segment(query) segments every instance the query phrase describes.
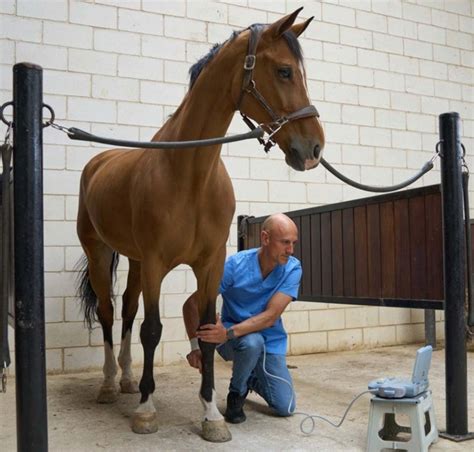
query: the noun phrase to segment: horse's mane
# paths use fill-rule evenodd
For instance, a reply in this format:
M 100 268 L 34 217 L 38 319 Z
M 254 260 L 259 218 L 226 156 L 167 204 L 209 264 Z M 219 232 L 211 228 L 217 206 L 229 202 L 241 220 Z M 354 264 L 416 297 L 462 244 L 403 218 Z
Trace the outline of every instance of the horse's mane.
M 214 44 L 207 54 L 201 58 L 194 64 L 193 64 L 189 70 L 190 81 L 189 84 L 189 89 L 191 89 L 201 72 L 227 42 L 231 42 L 241 33 L 247 29 L 235 31 L 231 34 L 229 39 L 222 43 Z M 287 43 L 292 54 L 296 57 L 298 62 L 303 64 L 303 52 L 296 35 L 291 30 L 287 30 L 282 34 Z M 254 24 L 255 26 L 264 27 L 267 25 L 259 24 Z

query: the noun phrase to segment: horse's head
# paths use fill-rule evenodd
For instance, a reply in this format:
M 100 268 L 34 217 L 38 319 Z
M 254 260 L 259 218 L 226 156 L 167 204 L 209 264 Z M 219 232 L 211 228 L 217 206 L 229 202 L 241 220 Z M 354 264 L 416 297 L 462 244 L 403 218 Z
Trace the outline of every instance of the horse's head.
M 266 149 L 277 143 L 285 154 L 287 164 L 296 170 L 303 171 L 316 167 L 321 159 L 325 141 L 323 129 L 317 111 L 310 103 L 307 90 L 301 49 L 297 40 L 312 20 L 311 18 L 302 23 L 293 24 L 302 7 L 291 14 L 267 26 L 257 25 L 250 27 L 249 31 L 241 34 L 240 39 L 247 39 L 248 44 L 243 73 L 234 80 L 233 89 L 238 101 L 238 107 L 243 115 L 244 119 L 248 116 L 261 125 L 271 137 Z

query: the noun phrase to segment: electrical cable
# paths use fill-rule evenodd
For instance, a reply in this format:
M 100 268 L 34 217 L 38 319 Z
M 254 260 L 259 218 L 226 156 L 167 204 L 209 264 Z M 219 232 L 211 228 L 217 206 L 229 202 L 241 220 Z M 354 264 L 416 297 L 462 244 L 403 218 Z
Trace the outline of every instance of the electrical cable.
M 291 406 L 295 397 L 294 396 L 294 392 L 292 384 L 284 378 L 276 375 L 274 375 L 267 371 L 265 366 L 266 360 L 266 348 L 264 344 L 263 346 L 263 361 L 262 365 L 264 373 L 269 376 L 278 380 L 282 381 L 287 384 L 290 388 L 292 395 L 290 399 L 290 400 L 288 408 L 288 414 L 294 414 L 294 411 L 291 411 Z
M 355 397 L 350 403 L 346 409 L 343 416 L 338 424 L 336 424 L 324 417 L 319 415 L 314 415 L 308 414 L 303 412 L 291 411 L 291 406 L 293 402 L 294 398 L 294 392 L 292 384 L 284 378 L 276 375 L 274 375 L 267 371 L 265 366 L 266 360 L 266 349 L 264 344 L 263 351 L 263 370 L 266 375 L 284 382 L 290 387 L 292 394 L 288 408 L 288 412 L 289 414 L 305 416 L 300 424 L 300 429 L 302 433 L 310 435 L 314 431 L 315 427 L 315 419 L 320 419 L 328 423 L 335 428 L 339 428 L 343 423 L 349 411 L 355 402 L 363 395 L 368 393 L 372 393 L 373 390 L 367 390 L 362 392 Z M 305 430 L 303 426 L 309 420 L 311 420 L 311 426 L 309 430 Z
M 338 424 L 333 423 L 328 419 L 322 416 L 318 415 L 312 415 L 302 412 L 295 412 L 292 414 L 298 415 L 302 415 L 306 417 L 301 421 L 300 425 L 300 429 L 302 433 L 310 435 L 314 431 L 315 427 L 315 419 L 320 419 L 328 423 L 332 426 L 336 428 L 340 427 L 344 421 L 350 409 L 355 402 L 357 400 L 363 395 L 367 393 L 371 393 L 371 390 L 366 390 L 357 395 L 351 402 L 346 409 L 343 416 Z M 311 425 L 310 429 L 306 430 L 303 427 L 308 420 L 311 420 Z

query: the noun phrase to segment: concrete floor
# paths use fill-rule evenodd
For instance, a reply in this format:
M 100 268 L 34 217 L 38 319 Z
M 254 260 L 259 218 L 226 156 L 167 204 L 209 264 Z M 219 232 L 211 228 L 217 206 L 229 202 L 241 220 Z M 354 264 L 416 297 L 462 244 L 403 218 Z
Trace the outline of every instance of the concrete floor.
M 94 402 L 102 374 L 98 372 L 52 376 L 48 377 L 49 451 L 148 451 L 152 450 L 169 451 L 228 451 L 232 450 L 273 451 L 287 450 L 306 451 L 365 451 L 370 394 L 364 395 L 355 403 L 342 427 L 337 429 L 318 420 L 314 432 L 308 435 L 300 432 L 301 415 L 285 418 L 273 417 L 257 395 L 250 394 L 246 403 L 247 422 L 230 426 L 233 437 L 231 442 L 220 444 L 210 444 L 199 437 L 200 427 L 201 405 L 197 397 L 200 380 L 198 374 L 184 363 L 178 365 L 155 368 L 156 389 L 154 397 L 159 419 L 159 431 L 150 435 L 136 435 L 130 429 L 130 419 L 139 399 L 139 395 L 121 395 L 118 402 L 112 405 L 99 405 Z M 288 361 L 294 381 L 297 395 L 297 411 L 323 415 L 337 423 L 354 396 L 366 389 L 368 381 L 381 376 L 410 376 L 417 345 L 369 350 L 289 357 Z M 10 377 L 8 392 L 0 395 L 0 442 L 2 451 L 16 451 L 14 383 Z M 434 351 L 430 380 L 436 412 L 437 427 L 443 431 L 445 423 L 444 350 Z M 224 407 L 230 370 L 229 365 L 219 359 L 216 364 L 216 386 L 221 412 Z M 474 441 L 455 443 L 440 439 L 429 451 L 461 451 L 474 450 Z M 470 432 L 474 430 L 474 388 L 469 387 L 469 404 L 471 408 L 469 419 Z M 474 353 L 468 353 L 468 374 L 474 375 Z

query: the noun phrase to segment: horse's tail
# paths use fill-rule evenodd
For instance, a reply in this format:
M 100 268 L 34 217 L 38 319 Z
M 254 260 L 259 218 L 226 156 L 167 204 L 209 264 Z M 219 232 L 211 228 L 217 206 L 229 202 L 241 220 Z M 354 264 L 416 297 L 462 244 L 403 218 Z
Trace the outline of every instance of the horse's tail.
M 88 261 L 87 257 L 83 255 L 76 265 L 76 271 L 78 271 L 77 290 L 77 294 L 81 301 L 81 308 L 84 313 L 84 322 L 91 331 L 93 323 L 98 320 L 97 313 L 97 305 L 98 303 L 97 296 L 93 289 L 90 281 Z M 113 289 L 116 279 L 116 273 L 119 260 L 119 254 L 114 250 L 110 267 L 110 272 L 112 280 L 111 291 L 111 297 L 113 297 Z

